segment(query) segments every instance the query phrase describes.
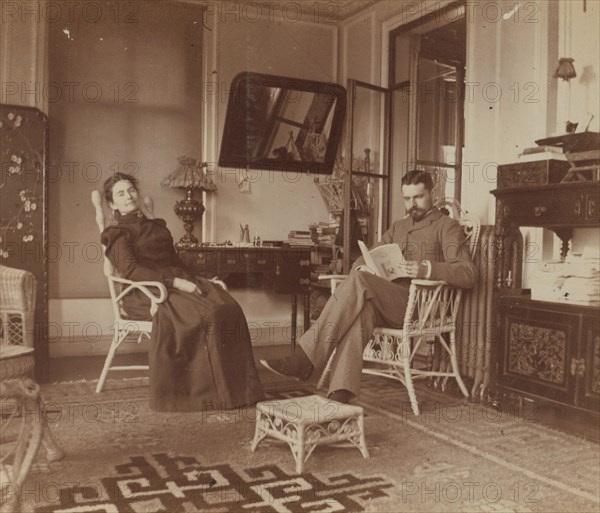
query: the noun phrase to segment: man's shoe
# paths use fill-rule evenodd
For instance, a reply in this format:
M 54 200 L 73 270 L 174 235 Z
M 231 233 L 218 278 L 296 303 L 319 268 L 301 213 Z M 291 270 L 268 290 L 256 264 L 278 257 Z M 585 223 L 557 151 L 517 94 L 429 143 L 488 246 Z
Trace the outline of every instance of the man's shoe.
M 344 389 L 340 389 L 330 393 L 327 397 L 328 399 L 334 401 L 344 404 L 349 404 L 352 394 L 350 391 Z
M 291 377 L 302 382 L 309 379 L 313 371 L 313 367 L 308 358 L 304 355 L 307 361 L 304 361 L 294 355 L 294 356 L 277 359 L 273 359 L 269 360 L 261 359 L 260 363 L 265 367 L 274 373 L 284 377 Z

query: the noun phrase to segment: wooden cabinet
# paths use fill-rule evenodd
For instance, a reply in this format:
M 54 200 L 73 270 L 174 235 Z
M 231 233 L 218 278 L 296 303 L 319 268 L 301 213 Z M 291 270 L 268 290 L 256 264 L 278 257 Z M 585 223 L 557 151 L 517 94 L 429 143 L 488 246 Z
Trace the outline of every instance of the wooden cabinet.
M 555 402 L 577 408 L 598 411 L 600 396 L 600 336 L 598 326 L 600 319 L 598 308 L 532 300 L 528 297 L 504 296 L 500 301 L 501 335 L 499 342 L 497 385 L 500 389 Z
M 520 226 L 543 227 L 553 230 L 562 240 L 561 256 L 566 257 L 574 227 L 600 227 L 599 210 L 600 182 L 581 182 L 523 186 L 517 186 L 509 180 L 499 181 L 499 188 L 491 192 L 496 196 L 496 220 L 497 260 L 495 282 L 496 301 L 499 305 L 498 316 L 499 335 L 494 384 L 498 393 L 509 392 L 553 402 L 572 408 L 600 414 L 600 318 L 598 307 L 574 303 L 531 300 L 529 296 L 510 294 L 521 287 L 521 276 L 523 247 L 519 230 Z

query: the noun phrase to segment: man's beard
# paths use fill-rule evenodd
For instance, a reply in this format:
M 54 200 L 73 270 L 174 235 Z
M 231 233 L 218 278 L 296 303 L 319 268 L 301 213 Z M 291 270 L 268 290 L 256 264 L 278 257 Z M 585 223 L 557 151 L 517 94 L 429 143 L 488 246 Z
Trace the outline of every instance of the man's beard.
M 412 218 L 414 221 L 418 221 L 422 220 L 425 216 L 427 212 L 425 209 L 421 209 L 416 207 L 414 207 L 409 210 L 409 214 Z

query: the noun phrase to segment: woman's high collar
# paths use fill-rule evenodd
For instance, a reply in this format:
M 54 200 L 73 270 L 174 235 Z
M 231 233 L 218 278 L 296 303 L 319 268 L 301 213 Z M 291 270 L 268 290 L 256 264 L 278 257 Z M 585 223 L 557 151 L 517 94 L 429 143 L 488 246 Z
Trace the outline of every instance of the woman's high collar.
M 117 224 L 128 224 L 137 223 L 146 218 L 140 209 L 130 213 L 124 214 L 116 214 Z

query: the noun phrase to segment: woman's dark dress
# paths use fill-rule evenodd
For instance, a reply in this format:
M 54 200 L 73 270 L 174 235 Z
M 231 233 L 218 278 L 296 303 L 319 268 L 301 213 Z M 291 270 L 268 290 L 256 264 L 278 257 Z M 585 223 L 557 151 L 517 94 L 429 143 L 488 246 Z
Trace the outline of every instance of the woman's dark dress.
M 137 281 L 161 281 L 168 289 L 168 299 L 158 307 L 158 311 L 152 318 L 153 323 L 149 356 L 150 378 L 150 408 L 159 411 L 193 411 L 234 408 L 253 404 L 265 398 L 255 365 L 247 322 L 239 304 L 221 287 L 203 278 L 194 276 L 185 269 L 175 252 L 171 235 L 162 219 L 148 219 L 140 212 L 119 216 L 117 225 L 106 228 L 100 237 L 106 248 L 106 255 L 113 264 L 121 277 Z M 150 320 L 149 299 L 138 290 L 124 298 L 123 306 L 129 318 L 137 320 Z M 174 277 L 186 279 L 196 283 L 202 294 L 182 292 L 172 287 Z

